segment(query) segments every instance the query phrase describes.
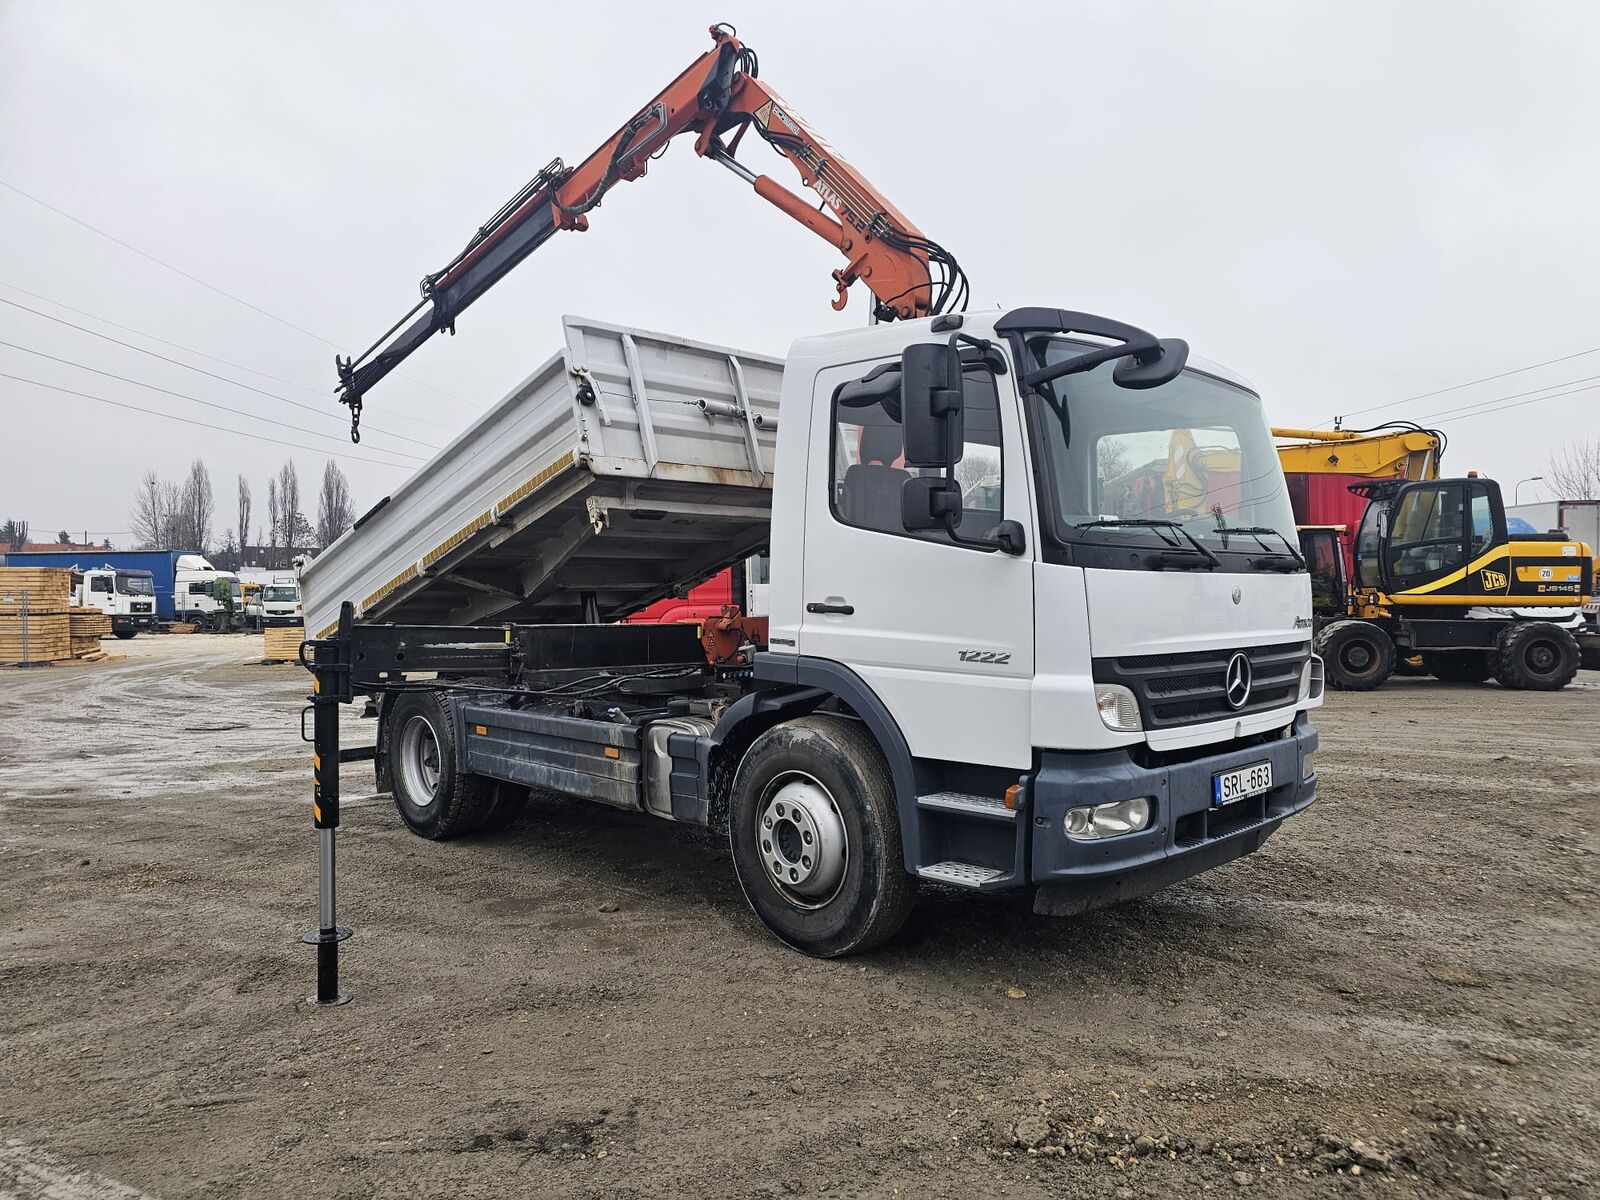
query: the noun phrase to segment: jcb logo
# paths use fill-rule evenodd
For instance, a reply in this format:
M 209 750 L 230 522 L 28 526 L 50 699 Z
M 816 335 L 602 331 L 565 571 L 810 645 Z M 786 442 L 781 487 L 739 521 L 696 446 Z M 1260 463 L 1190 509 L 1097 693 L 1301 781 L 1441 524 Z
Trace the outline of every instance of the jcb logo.
M 1481 575 L 1481 582 L 1485 591 L 1498 591 L 1508 589 L 1508 576 L 1504 573 L 1491 570 L 1482 570 Z

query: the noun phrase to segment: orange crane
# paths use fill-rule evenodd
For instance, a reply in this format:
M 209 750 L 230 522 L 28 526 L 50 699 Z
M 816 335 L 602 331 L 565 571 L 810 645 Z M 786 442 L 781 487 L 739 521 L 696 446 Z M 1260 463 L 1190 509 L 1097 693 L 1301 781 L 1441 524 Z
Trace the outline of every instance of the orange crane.
M 337 358 L 339 400 L 351 409 L 353 441 L 359 441 L 359 419 L 365 393 L 437 332 L 453 330 L 460 313 L 559 230 L 586 231 L 589 215 L 616 183 L 637 180 L 675 137 L 692 132 L 696 154 L 727 167 L 766 200 L 834 246 L 847 261 L 832 273 L 836 288 L 835 309 L 844 308 L 850 286 L 859 280 L 873 292 L 875 319 L 894 320 L 933 315 L 963 306 L 967 293 L 966 279 L 954 256 L 926 236 L 855 169 L 815 134 L 759 75 L 758 56 L 724 23 L 710 27 L 713 44 L 576 168 L 554 159 L 488 220 L 449 264 L 421 280 L 421 300 L 371 347 L 357 358 Z M 795 167 L 803 184 L 819 197 L 819 208 L 736 157 L 741 140 L 751 130 Z

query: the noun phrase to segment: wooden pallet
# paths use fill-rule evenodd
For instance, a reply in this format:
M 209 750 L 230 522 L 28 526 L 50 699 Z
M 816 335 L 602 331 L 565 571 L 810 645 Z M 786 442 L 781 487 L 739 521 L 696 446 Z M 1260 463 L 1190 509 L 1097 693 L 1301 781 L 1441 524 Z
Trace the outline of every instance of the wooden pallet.
M 270 661 L 297 661 L 300 645 L 304 639 L 304 630 L 302 626 L 268 626 L 263 630 L 264 648 L 264 659 Z
M 30 613 L 26 620 L 26 637 L 24 637 L 24 620 L 20 615 L 10 616 L 0 609 L 0 663 L 41 662 L 71 658 L 70 617 L 66 612 L 35 615 Z
M 20 612 L 25 591 L 29 613 L 65 613 L 70 606 L 71 570 L 64 568 L 17 567 L 0 567 L 0 613 Z
M 97 639 L 112 635 L 112 622 L 110 616 L 96 607 L 72 607 L 69 612 L 70 635 L 74 639 L 92 638 Z
M 198 625 L 194 623 L 184 622 L 174 622 L 168 628 L 168 632 L 174 634 L 192 634 L 196 632 Z

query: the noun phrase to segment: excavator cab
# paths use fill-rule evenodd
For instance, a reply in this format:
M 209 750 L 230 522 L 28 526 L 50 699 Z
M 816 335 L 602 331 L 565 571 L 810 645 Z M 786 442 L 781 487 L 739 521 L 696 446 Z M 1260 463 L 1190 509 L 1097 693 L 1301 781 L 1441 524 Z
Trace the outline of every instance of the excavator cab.
M 1357 586 L 1398 596 L 1427 588 L 1429 593 L 1489 595 L 1506 589 L 1494 572 L 1468 572 L 1468 568 L 1489 551 L 1508 542 L 1506 519 L 1497 483 L 1483 478 L 1464 478 L 1413 483 L 1389 482 L 1355 485 L 1351 489 L 1369 500 L 1355 542 L 1353 556 Z
M 1306 561 L 1312 589 L 1313 615 L 1318 625 L 1344 615 L 1347 609 L 1348 585 L 1342 539 L 1348 530 L 1342 525 L 1322 526 L 1301 526 L 1298 531 L 1302 557 Z

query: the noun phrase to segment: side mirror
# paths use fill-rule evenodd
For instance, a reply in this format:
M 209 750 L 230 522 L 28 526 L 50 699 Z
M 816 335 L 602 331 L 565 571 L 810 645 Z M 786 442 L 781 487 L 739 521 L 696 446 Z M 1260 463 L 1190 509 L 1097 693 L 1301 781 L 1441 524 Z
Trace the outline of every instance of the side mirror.
M 962 511 L 962 499 L 959 486 L 955 481 L 939 476 L 912 476 L 902 485 L 902 525 L 909 531 L 945 528 L 959 519 Z
M 905 464 L 909 467 L 951 467 L 960 461 L 964 444 L 962 372 L 959 350 L 945 342 L 907 345 L 901 359 L 901 398 Z
M 1157 350 L 1153 353 L 1147 351 L 1130 355 L 1119 361 L 1112 374 L 1113 382 L 1118 386 L 1132 390 L 1142 390 L 1161 386 L 1175 379 L 1186 366 L 1190 346 L 1182 339 L 1159 339 Z

